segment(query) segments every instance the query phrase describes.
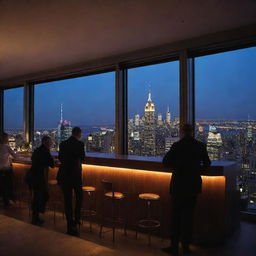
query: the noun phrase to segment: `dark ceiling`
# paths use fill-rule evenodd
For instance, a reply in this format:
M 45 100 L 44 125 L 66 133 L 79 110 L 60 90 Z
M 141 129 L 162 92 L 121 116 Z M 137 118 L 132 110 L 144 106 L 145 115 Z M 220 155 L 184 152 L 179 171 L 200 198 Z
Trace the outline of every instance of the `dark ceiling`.
M 1 0 L 0 5 L 0 80 L 53 68 L 125 53 L 136 50 L 196 37 L 240 27 L 256 23 L 256 0 L 146 0 L 40 0 Z

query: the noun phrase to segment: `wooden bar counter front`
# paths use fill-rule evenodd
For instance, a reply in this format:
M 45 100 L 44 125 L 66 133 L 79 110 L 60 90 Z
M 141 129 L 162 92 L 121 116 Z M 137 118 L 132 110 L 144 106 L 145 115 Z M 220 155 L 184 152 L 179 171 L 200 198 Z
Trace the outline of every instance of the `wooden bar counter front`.
M 170 206 L 171 198 L 169 192 L 171 173 L 163 167 L 159 158 L 129 157 L 104 156 L 100 155 L 88 154 L 86 158 L 86 164 L 83 164 L 83 185 L 92 186 L 96 187 L 96 192 L 92 200 L 92 206 L 97 212 L 97 217 L 95 221 L 99 221 L 102 210 L 103 193 L 102 188 L 101 181 L 106 180 L 112 182 L 115 190 L 124 193 L 126 197 L 122 207 L 122 213 L 127 215 L 127 228 L 135 231 L 138 220 L 146 216 L 146 206 L 144 201 L 138 199 L 138 194 L 143 193 L 157 193 L 160 197 L 160 201 L 153 202 L 152 207 L 152 217 L 160 220 L 161 225 L 156 234 L 163 237 L 168 237 L 170 228 Z M 239 193 L 236 186 L 237 166 L 235 162 L 213 162 L 213 166 L 208 171 L 205 176 L 202 176 L 203 184 L 202 194 L 199 195 L 194 221 L 194 234 L 193 238 L 194 242 L 202 244 L 213 244 L 223 242 L 239 225 Z M 30 165 L 30 161 L 21 161 L 13 164 L 15 189 L 17 194 L 21 190 L 26 189 L 23 178 Z M 49 169 L 49 179 L 55 179 L 58 168 Z M 85 208 L 88 199 L 85 194 L 84 199 Z M 61 193 L 60 189 L 56 190 Z M 60 194 L 59 198 L 63 198 Z

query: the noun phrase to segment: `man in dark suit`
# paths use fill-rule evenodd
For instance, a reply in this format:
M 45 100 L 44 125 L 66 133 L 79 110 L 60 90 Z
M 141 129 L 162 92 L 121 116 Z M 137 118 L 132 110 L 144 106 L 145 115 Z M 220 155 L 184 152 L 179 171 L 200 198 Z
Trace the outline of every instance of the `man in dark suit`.
M 72 131 L 72 136 L 68 140 L 64 141 L 60 144 L 59 155 L 59 159 L 61 163 L 57 178 L 58 182 L 61 186 L 64 194 L 65 212 L 67 223 L 67 233 L 71 235 L 78 236 L 78 231 L 77 227 L 80 223 L 80 219 L 82 200 L 83 193 L 82 192 L 82 164 L 85 158 L 84 143 L 80 141 L 82 130 L 78 127 L 74 127 Z M 72 194 L 73 190 L 76 198 L 75 213 L 74 215 L 73 213 Z
M 42 139 L 42 143 L 40 147 L 36 148 L 31 157 L 32 163 L 32 167 L 28 172 L 26 176 L 26 181 L 29 186 L 33 191 L 32 208 L 32 224 L 36 225 L 40 225 L 45 222 L 39 218 L 39 214 L 45 212 L 45 207 L 49 197 L 48 192 L 48 167 L 54 167 L 54 160 L 50 153 L 50 149 L 52 144 L 52 139 L 48 136 L 44 136 Z
M 180 241 L 182 243 L 183 253 L 189 253 L 190 251 L 189 246 L 192 234 L 193 216 L 198 194 L 201 193 L 202 183 L 201 175 L 206 168 L 210 166 L 211 163 L 206 149 L 206 145 L 192 137 L 193 127 L 188 124 L 184 124 L 181 129 L 181 138 L 178 142 L 174 143 L 163 159 L 163 164 L 167 167 L 172 169 L 172 175 L 170 187 L 170 191 L 172 200 L 171 223 L 171 238 L 172 246 L 164 249 L 162 249 L 166 252 L 173 254 L 178 254 L 178 247 Z

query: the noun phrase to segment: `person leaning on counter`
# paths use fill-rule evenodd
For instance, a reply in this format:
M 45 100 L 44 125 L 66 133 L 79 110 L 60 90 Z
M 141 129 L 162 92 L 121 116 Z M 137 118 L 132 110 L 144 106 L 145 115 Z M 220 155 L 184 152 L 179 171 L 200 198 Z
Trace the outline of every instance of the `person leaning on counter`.
M 183 251 L 186 254 L 190 252 L 189 244 L 190 244 L 192 233 L 193 215 L 196 204 L 198 194 L 201 193 L 202 187 L 202 182 L 201 175 L 206 168 L 210 166 L 211 162 L 208 156 L 205 144 L 193 138 L 193 126 L 186 124 L 181 127 L 181 138 L 178 142 L 174 143 L 163 159 L 163 163 L 166 167 L 171 168 L 173 172 L 171 180 L 170 189 L 172 203 L 171 212 L 171 246 L 162 250 L 174 255 L 178 255 L 179 245 L 180 241 L 182 245 Z

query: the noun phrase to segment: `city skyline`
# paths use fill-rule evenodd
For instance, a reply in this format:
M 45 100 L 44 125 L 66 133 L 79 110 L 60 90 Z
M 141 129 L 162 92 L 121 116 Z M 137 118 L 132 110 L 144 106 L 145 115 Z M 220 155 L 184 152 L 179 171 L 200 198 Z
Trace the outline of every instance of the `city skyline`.
M 251 121 L 256 119 L 255 103 L 256 87 L 256 47 L 233 51 L 195 58 L 196 105 L 196 120 L 247 120 L 249 113 Z M 58 124 L 60 113 L 60 104 L 64 104 L 64 118 L 72 122 L 72 125 L 114 125 L 115 109 L 115 76 L 114 72 L 95 75 L 35 85 L 35 128 L 55 128 Z M 156 115 L 161 112 L 163 116 L 169 104 L 172 116 L 179 117 L 179 65 L 178 61 L 171 62 L 135 68 L 128 70 L 128 117 L 133 118 L 136 113 L 143 114 L 142 110 L 145 103 L 150 83 L 150 87 L 156 107 Z M 23 125 L 23 88 L 5 90 L 5 128 L 22 129 Z

